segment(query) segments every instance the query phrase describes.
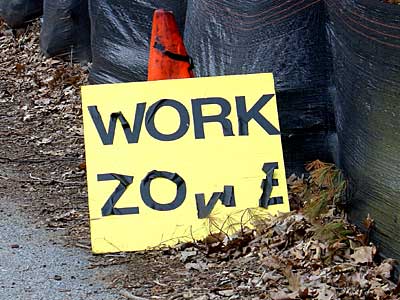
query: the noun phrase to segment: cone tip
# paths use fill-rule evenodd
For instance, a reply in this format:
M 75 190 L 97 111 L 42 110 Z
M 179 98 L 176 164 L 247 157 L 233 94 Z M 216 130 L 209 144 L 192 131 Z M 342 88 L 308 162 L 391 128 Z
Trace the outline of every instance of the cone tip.
M 160 9 L 156 9 L 154 12 L 154 16 L 156 14 L 172 14 L 173 16 L 173 12 L 169 10 L 167 10 L 163 8 L 158 8 Z

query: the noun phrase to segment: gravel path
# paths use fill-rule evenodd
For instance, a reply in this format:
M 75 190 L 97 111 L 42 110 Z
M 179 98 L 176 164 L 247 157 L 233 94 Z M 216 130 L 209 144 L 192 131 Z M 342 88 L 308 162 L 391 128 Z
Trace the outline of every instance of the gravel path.
M 11 199 L 2 198 L 0 202 L 0 299 L 5 300 L 70 300 L 78 300 L 82 299 L 97 300 L 122 299 L 112 290 L 106 288 L 102 281 L 110 270 L 96 269 L 88 269 L 90 254 L 82 250 L 63 247 L 59 235 L 36 227 L 21 217 Z

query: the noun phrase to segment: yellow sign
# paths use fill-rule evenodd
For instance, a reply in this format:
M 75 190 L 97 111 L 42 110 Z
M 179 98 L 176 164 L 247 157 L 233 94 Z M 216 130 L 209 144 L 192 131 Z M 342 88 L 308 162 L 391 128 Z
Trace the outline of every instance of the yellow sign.
M 92 249 L 96 253 L 140 250 L 185 241 L 204 238 L 211 232 L 230 232 L 247 225 L 254 209 L 270 213 L 287 212 L 289 207 L 274 84 L 272 73 L 247 75 L 215 77 L 87 86 L 82 88 L 84 125 Z

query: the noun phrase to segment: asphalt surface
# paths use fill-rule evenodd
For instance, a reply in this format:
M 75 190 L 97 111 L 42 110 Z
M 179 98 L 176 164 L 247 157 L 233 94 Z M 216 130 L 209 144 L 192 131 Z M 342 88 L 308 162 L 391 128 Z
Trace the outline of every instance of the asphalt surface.
M 34 226 L 21 216 L 12 200 L 1 198 L 0 203 L 0 300 L 7 300 L 78 300 L 82 299 L 91 300 L 107 300 L 124 299 L 117 292 L 106 287 L 105 280 L 111 270 L 98 269 L 88 269 L 91 254 L 80 249 L 67 248 L 63 246 L 59 235 Z

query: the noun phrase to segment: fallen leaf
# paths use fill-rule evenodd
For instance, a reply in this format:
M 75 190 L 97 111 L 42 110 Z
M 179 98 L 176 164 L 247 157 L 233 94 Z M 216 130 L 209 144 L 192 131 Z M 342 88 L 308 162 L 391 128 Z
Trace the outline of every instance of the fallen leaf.
M 184 265 L 187 270 L 190 270 L 203 271 L 208 269 L 207 264 L 203 263 L 188 263 Z
M 217 291 L 217 294 L 225 297 L 230 297 L 234 295 L 235 293 L 235 291 L 231 289 L 229 290 L 223 290 Z
M 351 256 L 351 257 L 355 262 L 356 263 L 361 264 L 366 263 L 368 264 L 373 262 L 373 257 L 375 256 L 376 252 L 376 247 L 374 246 L 361 246 L 363 247 L 356 248 Z

